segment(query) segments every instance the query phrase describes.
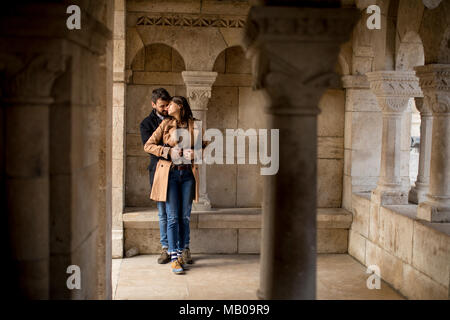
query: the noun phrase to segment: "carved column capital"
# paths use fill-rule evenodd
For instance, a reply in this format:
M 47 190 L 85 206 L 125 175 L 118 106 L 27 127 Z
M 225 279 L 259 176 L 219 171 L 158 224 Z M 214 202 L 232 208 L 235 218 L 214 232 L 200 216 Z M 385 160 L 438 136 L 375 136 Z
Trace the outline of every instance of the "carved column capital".
M 3 100 L 10 103 L 45 104 L 50 104 L 53 100 L 51 97 L 51 89 L 55 80 L 65 69 L 65 59 L 63 56 L 50 54 L 37 54 L 30 57 L 24 57 L 9 55 L 3 55 L 0 59 L 0 70 L 4 71 L 5 76 L 2 80 L 2 86 L 4 89 L 3 96 Z
M 437 8 L 442 1 L 443 0 L 422 0 L 422 1 L 424 5 L 427 9 L 433 9 Z
M 422 97 L 422 92 L 419 86 L 419 80 L 415 75 L 414 71 L 378 71 L 366 73 L 372 91 L 377 98 L 380 108 L 383 113 L 402 113 L 407 108 L 409 99 L 413 97 Z
M 207 106 L 208 102 L 211 97 L 211 90 L 212 86 L 215 81 L 217 76 L 217 72 L 193 71 L 183 71 L 182 74 L 183 79 L 186 85 L 187 93 L 192 110 L 207 110 Z
M 421 116 L 431 115 L 432 114 L 431 109 L 428 103 L 426 102 L 424 97 L 415 97 L 415 105 L 418 111 L 420 112 Z
M 446 114 L 450 113 L 450 65 L 446 64 L 431 64 L 425 66 L 415 67 L 416 73 L 419 78 L 420 85 L 423 91 L 426 102 L 431 109 L 433 114 Z
M 316 115 L 319 111 L 318 102 L 325 89 L 332 87 L 341 87 L 339 77 L 334 70 L 340 45 L 348 39 L 352 29 L 359 17 L 359 13 L 357 9 L 329 8 L 263 7 L 252 7 L 249 13 L 244 39 L 244 46 L 247 52 L 247 57 L 252 58 L 254 89 L 264 89 L 269 101 L 270 106 L 266 111 L 273 114 L 294 115 Z M 305 64 L 305 60 L 309 61 L 309 65 Z M 317 66 L 313 68 L 308 65 Z

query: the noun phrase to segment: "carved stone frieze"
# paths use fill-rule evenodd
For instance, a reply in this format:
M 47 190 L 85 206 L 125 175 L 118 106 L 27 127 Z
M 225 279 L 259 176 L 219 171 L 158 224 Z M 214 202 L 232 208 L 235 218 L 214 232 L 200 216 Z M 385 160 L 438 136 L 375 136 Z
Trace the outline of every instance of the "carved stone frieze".
M 210 15 L 193 15 L 185 14 L 181 15 L 158 14 L 154 15 L 139 16 L 136 23 L 137 26 L 161 26 L 184 27 L 207 27 L 230 28 L 244 28 L 245 24 L 245 17 L 225 17 Z
M 347 75 L 342 77 L 342 83 L 344 88 L 355 89 L 369 89 L 370 85 L 365 75 Z
M 366 74 L 372 91 L 377 98 L 380 108 L 383 112 L 401 113 L 407 108 L 409 99 L 413 97 L 419 97 L 423 96 L 419 84 L 419 80 L 415 75 L 414 71 L 377 71 L 375 72 L 370 72 Z
M 255 7 L 250 10 L 244 41 L 248 46 L 257 40 L 258 37 L 275 37 L 284 39 L 288 37 L 293 37 L 297 39 L 320 41 L 332 41 L 341 42 L 347 38 L 353 27 L 358 17 L 358 11 L 351 9 L 327 8 L 328 9 L 310 8 L 307 11 L 300 8 L 294 8 L 272 7 Z

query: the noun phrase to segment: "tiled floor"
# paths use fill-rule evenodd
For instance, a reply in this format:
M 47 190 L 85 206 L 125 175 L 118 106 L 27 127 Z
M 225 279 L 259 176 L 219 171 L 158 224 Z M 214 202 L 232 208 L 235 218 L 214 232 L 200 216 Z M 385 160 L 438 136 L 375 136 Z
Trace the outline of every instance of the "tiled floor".
M 176 275 L 171 273 L 169 264 L 161 265 L 156 263 L 157 255 L 143 255 L 130 258 L 113 260 L 113 299 L 203 299 L 257 299 L 256 292 L 259 285 L 259 255 L 214 255 L 198 254 L 193 256 L 195 262 L 184 275 Z M 347 254 L 320 254 L 317 260 L 317 299 L 404 299 L 383 281 L 380 290 L 369 290 L 366 286 L 366 282 L 369 275 L 365 273 L 366 268 Z

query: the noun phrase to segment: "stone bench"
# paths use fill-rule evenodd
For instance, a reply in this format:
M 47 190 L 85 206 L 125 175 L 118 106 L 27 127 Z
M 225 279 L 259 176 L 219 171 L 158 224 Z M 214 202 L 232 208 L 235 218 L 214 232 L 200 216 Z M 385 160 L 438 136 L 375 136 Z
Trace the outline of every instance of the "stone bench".
M 261 208 L 221 208 L 208 211 L 192 211 L 191 216 L 191 249 L 193 253 L 254 254 L 260 254 L 261 224 Z M 124 232 L 124 246 L 126 250 L 134 246 L 138 247 L 141 254 L 153 254 L 160 253 L 158 211 L 153 208 L 127 208 L 123 214 Z M 346 210 L 339 208 L 328 208 L 326 209 L 318 209 L 317 224 L 318 229 L 317 238 L 318 253 L 347 253 L 348 233 L 352 220 L 352 215 Z

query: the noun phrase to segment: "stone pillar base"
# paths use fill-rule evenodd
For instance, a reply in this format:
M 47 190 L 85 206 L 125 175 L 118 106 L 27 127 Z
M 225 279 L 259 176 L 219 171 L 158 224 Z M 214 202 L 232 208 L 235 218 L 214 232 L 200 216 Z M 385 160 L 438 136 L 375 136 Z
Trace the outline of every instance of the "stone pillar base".
M 377 188 L 378 189 L 376 189 L 372 191 L 371 200 L 375 201 L 381 205 L 403 205 L 408 204 L 408 193 L 407 191 L 395 190 L 385 190 Z
M 416 204 L 418 204 L 427 200 L 427 196 L 426 195 L 428 192 L 428 187 L 422 187 L 416 183 L 416 186 L 412 187 L 409 193 L 409 202 Z
M 259 301 L 260 300 L 265 300 L 264 296 L 261 290 L 259 289 L 257 289 L 256 294 L 256 295 Z
M 209 199 L 206 194 L 206 196 L 201 197 L 199 198 L 199 202 L 195 203 L 195 201 L 192 206 L 192 210 L 195 211 L 207 211 L 211 210 L 211 204 Z
M 417 211 L 417 218 L 427 221 L 432 222 L 450 222 L 450 207 L 446 208 L 439 208 L 435 206 L 431 203 L 427 201 L 419 204 Z
M 124 241 L 123 234 L 123 230 L 112 230 L 112 258 L 123 258 L 123 239 Z

